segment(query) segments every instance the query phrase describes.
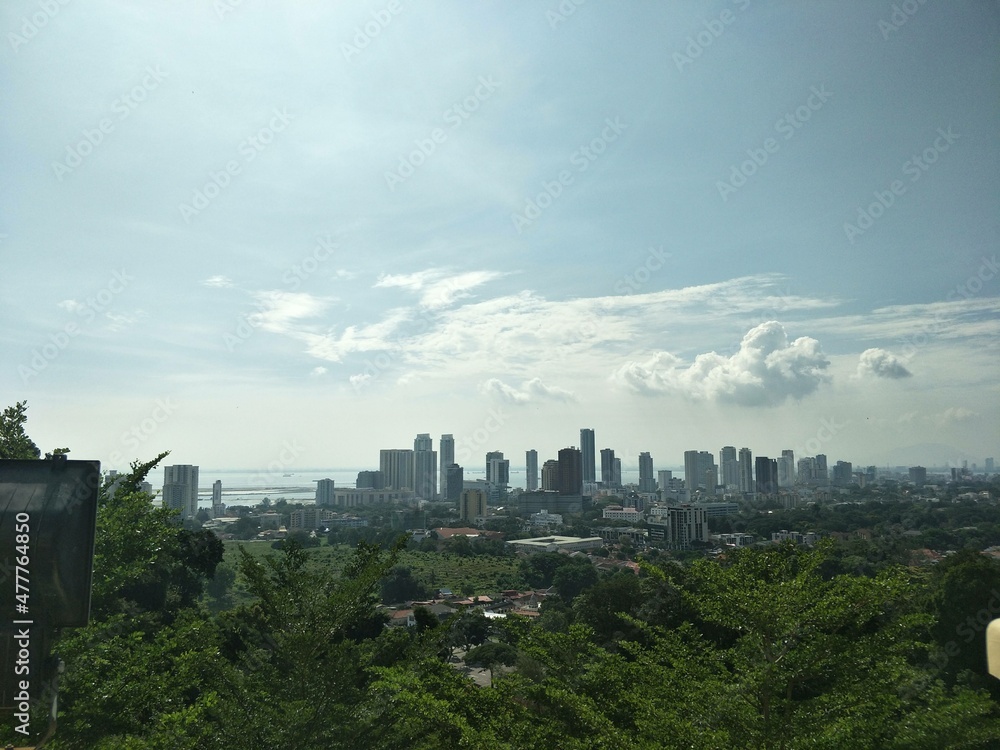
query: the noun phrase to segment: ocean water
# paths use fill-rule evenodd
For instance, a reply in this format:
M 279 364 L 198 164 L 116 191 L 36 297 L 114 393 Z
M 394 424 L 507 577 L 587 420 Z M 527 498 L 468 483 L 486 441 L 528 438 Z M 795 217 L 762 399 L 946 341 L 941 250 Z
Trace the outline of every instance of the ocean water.
M 274 472 L 263 469 L 218 469 L 199 467 L 199 507 L 211 507 L 212 484 L 217 480 L 222 480 L 222 501 L 227 505 L 256 505 L 266 497 L 273 501 L 283 497 L 290 502 L 308 503 L 315 500 L 316 482 L 322 479 L 333 479 L 337 488 L 354 488 L 358 472 L 365 469 L 353 468 L 303 469 Z M 512 466 L 510 472 L 510 487 L 523 489 L 525 468 Z M 159 468 L 150 472 L 147 479 L 152 485 L 155 492 L 163 487 L 163 469 Z M 638 483 L 638 469 L 623 468 L 623 483 Z M 464 475 L 467 480 L 485 479 L 485 470 L 472 470 L 465 468 Z M 684 473 L 675 471 L 675 477 Z

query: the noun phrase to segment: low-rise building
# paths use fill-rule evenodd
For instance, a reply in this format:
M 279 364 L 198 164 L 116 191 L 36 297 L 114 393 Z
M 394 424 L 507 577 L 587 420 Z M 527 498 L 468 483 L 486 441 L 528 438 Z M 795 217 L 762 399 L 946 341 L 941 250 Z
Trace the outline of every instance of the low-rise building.
M 603 540 L 599 537 L 582 538 L 578 537 L 558 536 L 553 535 L 545 537 L 515 540 L 506 543 L 518 552 L 527 553 L 554 551 L 581 551 L 600 548 L 603 544 Z

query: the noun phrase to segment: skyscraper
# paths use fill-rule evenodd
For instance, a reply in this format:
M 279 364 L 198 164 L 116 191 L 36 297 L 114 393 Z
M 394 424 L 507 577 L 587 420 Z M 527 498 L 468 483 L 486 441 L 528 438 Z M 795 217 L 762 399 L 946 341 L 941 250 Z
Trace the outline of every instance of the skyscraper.
M 817 454 L 816 459 L 816 475 L 817 481 L 820 486 L 825 486 L 829 484 L 829 477 L 827 460 L 827 456 L 824 454 Z
M 574 447 L 561 449 L 558 453 L 558 491 L 564 495 L 579 495 L 582 491 L 582 454 L 580 450 Z
M 605 489 L 610 489 L 615 487 L 614 480 L 614 466 L 615 454 L 613 449 L 605 448 L 600 451 L 601 461 L 601 483 Z
M 639 491 L 648 493 L 655 492 L 656 488 L 656 483 L 654 477 L 653 461 L 649 452 L 641 452 L 639 455 Z
M 414 491 L 417 497 L 427 500 L 434 500 L 436 496 L 437 480 L 437 453 L 433 451 L 432 439 L 428 433 L 417 434 L 414 443 L 413 465 L 414 469 Z
M 788 488 L 793 486 L 795 482 L 795 475 L 793 457 L 786 454 L 790 452 L 785 451 L 781 457 L 777 459 L 778 488 Z
M 758 495 L 772 495 L 777 494 L 778 488 L 778 477 L 777 460 L 769 458 L 765 456 L 757 456 L 755 460 L 755 475 L 756 479 L 755 490 Z
M 356 489 L 384 489 L 385 485 L 384 476 L 381 471 L 362 470 L 358 472 L 355 485 Z
M 739 477 L 739 483 L 738 488 L 741 493 L 750 493 L 754 492 L 753 474 L 753 459 L 751 449 L 743 447 L 739 451 L 738 465 Z
M 580 430 L 580 447 L 582 458 L 582 481 L 592 483 L 596 481 L 595 449 L 595 434 L 593 429 L 589 428 L 584 428 Z
M 558 491 L 559 487 L 559 461 L 550 459 L 545 461 L 542 467 L 541 474 L 541 489 L 544 491 Z
M 689 450 L 684 452 L 685 476 L 685 483 L 689 500 L 697 489 L 701 487 L 713 492 L 718 482 L 718 468 L 715 463 L 713 454 L 709 452 Z
M 661 492 L 669 490 L 672 480 L 672 470 L 660 470 L 657 472 L 658 480 L 658 487 Z
M 849 486 L 853 481 L 853 466 L 851 462 L 837 461 L 833 469 L 833 484 L 837 486 Z
M 720 452 L 721 483 L 728 489 L 739 489 L 739 464 L 736 449 L 732 446 L 724 446 Z
M 439 446 L 440 467 L 439 471 L 440 483 L 440 496 L 447 499 L 449 495 L 447 484 L 448 481 L 446 468 L 455 462 L 455 442 L 452 434 L 442 434 L 440 439 Z
M 495 504 L 505 501 L 509 484 L 509 460 L 505 459 L 503 453 L 499 451 L 494 451 L 486 454 L 486 480 L 490 486 L 491 496 Z
M 445 468 L 447 493 L 444 497 L 445 500 L 458 503 L 462 495 L 464 483 L 464 468 L 457 464 L 451 463 Z
M 623 488 L 622 479 L 622 475 L 621 458 L 615 457 L 613 461 L 613 486 L 617 489 Z
M 315 500 L 316 506 L 333 506 L 335 503 L 335 483 L 333 479 L 326 478 L 317 481 Z
M 162 494 L 164 505 L 181 511 L 181 516 L 186 519 L 194 518 L 197 513 L 199 467 L 192 465 L 175 465 L 164 468 L 164 484 Z
M 414 490 L 414 472 L 413 467 L 414 451 L 407 449 L 381 449 L 380 454 L 380 471 L 382 472 L 385 489 L 394 489 L 398 490 L 405 489 Z
M 536 450 L 532 449 L 526 451 L 526 472 L 525 487 L 526 491 L 536 491 L 538 488 L 538 455 Z
M 783 449 L 782 452 L 782 457 L 788 458 L 791 463 L 791 483 L 794 484 L 795 480 L 795 469 L 796 467 L 794 454 L 794 450 L 790 449 Z

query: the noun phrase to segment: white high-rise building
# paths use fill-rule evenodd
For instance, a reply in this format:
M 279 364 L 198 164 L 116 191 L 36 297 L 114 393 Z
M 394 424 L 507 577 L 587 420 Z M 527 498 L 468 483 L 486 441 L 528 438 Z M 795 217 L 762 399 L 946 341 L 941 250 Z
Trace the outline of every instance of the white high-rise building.
M 455 463 L 455 442 L 453 434 L 442 434 L 439 443 L 439 465 L 440 497 L 444 499 L 449 498 L 448 483 L 448 476 L 447 467 Z
M 437 462 L 437 454 L 432 447 L 432 439 L 429 434 L 424 433 L 417 436 L 414 442 L 413 461 L 414 483 L 413 488 L 417 497 L 427 500 L 434 500 L 436 496 L 438 467 Z
M 199 467 L 192 465 L 175 465 L 164 468 L 164 484 L 162 494 L 162 500 L 165 506 L 180 510 L 183 518 L 188 519 L 194 518 L 197 513 Z
M 724 446 L 720 452 L 720 461 L 721 481 L 727 490 L 739 488 L 739 463 L 736 449 L 732 446 Z
M 318 506 L 333 506 L 335 503 L 335 483 L 333 479 L 326 478 L 318 480 L 316 489 L 315 504 Z
M 739 476 L 739 491 L 742 493 L 753 493 L 755 489 L 754 484 L 752 451 L 748 448 L 741 448 L 739 452 L 738 464 Z
M 385 489 L 401 490 L 403 489 L 414 490 L 414 451 L 407 449 L 381 449 L 380 454 L 380 470 L 382 474 Z

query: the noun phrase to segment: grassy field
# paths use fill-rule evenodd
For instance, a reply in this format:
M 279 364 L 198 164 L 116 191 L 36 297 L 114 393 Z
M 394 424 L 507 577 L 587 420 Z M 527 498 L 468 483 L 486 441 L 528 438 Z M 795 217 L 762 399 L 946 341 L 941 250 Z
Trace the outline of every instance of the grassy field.
M 446 588 L 457 594 L 492 594 L 505 589 L 522 587 L 524 583 L 518 571 L 518 562 L 516 558 L 484 556 L 460 557 L 452 554 L 403 550 L 397 564 L 411 568 L 414 576 L 432 590 Z M 307 553 L 315 564 L 329 567 L 336 572 L 342 570 L 354 551 L 346 545 L 324 546 L 308 549 Z M 271 547 L 271 542 L 249 542 L 225 541 L 224 562 L 234 568 L 239 558 L 238 550 L 241 545 L 253 556 L 260 558 L 269 554 L 280 554 Z

